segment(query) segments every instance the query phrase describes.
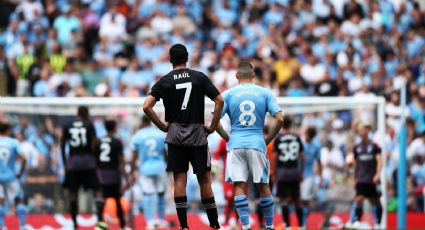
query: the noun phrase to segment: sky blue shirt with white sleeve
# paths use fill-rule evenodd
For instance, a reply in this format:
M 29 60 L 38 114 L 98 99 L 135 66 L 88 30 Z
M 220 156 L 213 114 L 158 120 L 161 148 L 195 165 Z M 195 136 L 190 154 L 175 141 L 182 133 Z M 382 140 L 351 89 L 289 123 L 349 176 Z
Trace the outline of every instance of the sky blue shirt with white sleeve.
M 148 176 L 157 175 L 165 172 L 166 166 L 164 157 L 164 153 L 166 148 L 165 142 L 165 133 L 155 127 L 151 126 L 149 127 L 143 128 L 134 135 L 131 140 L 131 146 L 132 150 L 137 152 L 139 157 L 139 172 L 141 175 Z
M 2 136 L 4 137 L 0 137 L 0 182 L 5 183 L 7 183 L 16 180 L 15 163 L 17 157 L 21 154 L 20 145 L 17 139 L 12 138 Z
M 241 84 L 223 92 L 224 104 L 222 115 L 228 114 L 231 122 L 231 130 L 230 139 L 227 145 L 227 149 L 228 151 L 239 148 L 250 149 L 255 149 L 266 153 L 266 146 L 264 138 L 263 130 L 265 119 L 267 112 L 273 116 L 282 111 L 275 99 L 270 90 L 254 84 Z

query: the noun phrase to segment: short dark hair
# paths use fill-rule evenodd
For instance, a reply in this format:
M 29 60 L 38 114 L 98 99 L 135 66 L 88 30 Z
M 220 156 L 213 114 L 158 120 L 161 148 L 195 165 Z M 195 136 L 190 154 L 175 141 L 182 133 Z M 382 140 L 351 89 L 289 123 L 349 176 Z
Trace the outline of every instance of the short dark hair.
M 317 131 L 315 127 L 313 126 L 309 126 L 306 131 L 307 135 L 312 139 L 317 135 Z
M 8 124 L 4 122 L 0 122 L 0 133 L 3 134 L 7 133 L 8 129 L 9 131 L 9 126 Z
M 150 119 L 147 115 L 143 115 L 142 117 L 141 124 L 144 126 L 149 126 L 151 124 L 151 120 Z
M 87 120 L 85 121 L 89 120 L 89 108 L 86 106 L 79 106 L 78 109 L 77 116 L 78 116 L 84 120 Z
M 114 132 L 116 128 L 117 124 L 115 120 L 109 119 L 107 120 L 105 120 L 104 125 L 105 125 L 105 129 L 106 129 L 108 133 Z
M 169 57 L 170 61 L 173 65 L 184 64 L 188 61 L 188 52 L 185 46 L 181 44 L 176 44 L 172 46 L 169 51 Z
M 283 126 L 281 126 L 285 129 L 287 129 L 291 128 L 292 124 L 292 120 L 290 116 L 289 115 L 285 115 L 283 119 Z
M 253 65 L 249 61 L 243 60 L 238 65 L 237 70 L 237 74 L 239 77 L 246 78 L 251 78 L 255 72 L 255 69 Z

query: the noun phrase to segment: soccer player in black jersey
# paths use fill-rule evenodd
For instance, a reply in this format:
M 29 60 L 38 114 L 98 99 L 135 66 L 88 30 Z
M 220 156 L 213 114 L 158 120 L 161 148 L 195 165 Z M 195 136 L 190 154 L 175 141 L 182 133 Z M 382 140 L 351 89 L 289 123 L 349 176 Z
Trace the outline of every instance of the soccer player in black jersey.
M 367 124 L 362 124 L 359 128 L 359 134 L 361 141 L 353 147 L 353 155 L 349 159 L 353 160 L 348 164 L 353 164 L 355 168 L 355 187 L 356 193 L 355 200 L 351 209 L 349 226 L 356 228 L 360 223 L 363 212 L 363 202 L 365 198 L 368 198 L 372 205 L 372 211 L 374 212 L 375 222 L 378 228 L 381 223 L 382 210 L 382 206 L 380 202 L 380 195 L 376 188 L 380 180 L 381 164 L 381 148 L 371 140 L 369 138 L 369 134 L 372 128 Z
M 64 187 L 69 190 L 70 213 L 74 224 L 74 228 L 78 229 L 77 222 L 77 201 L 78 191 L 80 187 L 92 190 L 96 192 L 96 198 L 101 198 L 96 170 L 96 158 L 93 149 L 96 139 L 95 129 L 90 121 L 89 114 L 89 109 L 82 105 L 78 110 L 77 116 L 74 121 L 64 127 L 61 142 L 61 148 L 63 163 L 65 167 L 65 178 Z M 69 151 L 67 155 L 66 148 L 67 144 L 69 147 Z
M 300 227 L 304 227 L 305 220 L 303 220 L 303 211 L 300 196 L 300 186 L 304 169 L 304 156 L 303 145 L 299 136 L 291 131 L 292 122 L 290 116 L 285 116 L 283 122 L 283 132 L 277 136 L 274 143 L 274 150 L 275 174 L 277 182 L 277 196 L 281 200 L 282 206 L 282 213 L 286 228 L 291 227 L 290 218 L 290 212 L 289 205 L 294 204 L 296 208 L 296 213 Z
M 163 131 L 168 133 L 165 141 L 168 145 L 167 171 L 173 172 L 174 180 L 174 197 L 178 216 L 180 223 L 181 229 L 187 229 L 187 200 L 186 191 L 187 173 L 190 161 L 194 172 L 197 176 L 201 192 L 201 198 L 209 220 L 211 228 L 219 229 L 217 210 L 211 186 L 211 161 L 207 145 L 207 135 L 215 131 L 219 121 L 224 102 L 219 92 L 206 75 L 200 72 L 187 68 L 188 54 L 186 47 L 181 44 L 176 44 L 171 47 L 169 51 L 169 58 L 173 66 L 173 70 L 156 82 L 152 88 L 149 97 L 148 95 L 143 106 L 143 110 L 156 126 Z M 208 126 L 204 125 L 205 95 L 215 102 L 214 115 L 211 124 Z M 165 109 L 165 119 L 166 123 L 162 122 L 152 108 L 162 98 Z
M 106 120 L 104 124 L 107 132 L 107 135 L 101 138 L 96 144 L 95 149 L 95 153 L 97 161 L 97 169 L 98 177 L 102 191 L 103 196 L 103 200 L 98 200 L 97 204 L 97 213 L 99 221 L 98 225 L 98 229 L 106 229 L 107 227 L 103 220 L 104 199 L 109 198 L 114 198 L 117 205 L 117 213 L 120 223 L 121 229 L 125 229 L 125 221 L 122 207 L 120 199 L 122 195 L 121 190 L 121 177 L 127 177 L 124 170 L 123 147 L 122 142 L 114 136 L 116 132 L 116 122 L 113 120 Z

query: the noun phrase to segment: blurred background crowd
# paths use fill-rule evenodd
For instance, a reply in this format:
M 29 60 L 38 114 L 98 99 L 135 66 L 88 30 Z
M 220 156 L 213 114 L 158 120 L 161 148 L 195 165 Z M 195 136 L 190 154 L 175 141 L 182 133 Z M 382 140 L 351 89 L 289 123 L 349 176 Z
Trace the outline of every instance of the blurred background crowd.
M 407 86 L 408 169 L 409 210 L 424 211 L 425 158 L 425 1 L 399 0 L 220 0 L 213 1 L 177 0 L 79 0 L 0 0 L 0 96 L 65 97 L 95 96 L 100 97 L 139 97 L 147 94 L 150 87 L 157 79 L 172 70 L 168 60 L 168 48 L 175 43 L 186 44 L 190 54 L 189 67 L 205 72 L 222 92 L 236 84 L 235 71 L 239 59 L 248 59 L 255 64 L 258 84 L 271 88 L 276 96 L 343 96 L 366 97 L 384 96 L 387 101 L 385 111 L 387 119 L 385 148 L 389 161 L 386 168 L 388 178 L 389 212 L 396 209 L 395 173 L 397 168 L 399 123 L 401 113 L 399 91 L 406 80 Z M 22 117 L 13 119 L 13 133 L 22 143 L 23 149 L 31 158 L 25 184 L 31 197 L 33 213 L 52 212 L 60 200 L 52 185 L 60 191 L 61 165 L 58 152 L 58 139 L 60 135 L 60 124 L 53 119 L 31 119 Z M 351 191 L 344 191 L 349 173 L 345 166 L 345 156 L 351 151 L 349 142 L 354 142 L 359 121 L 349 112 L 307 114 L 298 118 L 296 130 L 303 136 L 307 126 L 316 126 L 318 133 L 317 140 L 320 144 L 324 183 L 320 183 L 316 199 L 318 206 L 330 198 L 344 203 Z M 126 124 L 125 113 L 117 117 L 121 122 L 119 134 L 126 144 L 137 126 Z M 212 151 L 218 144 L 218 137 L 211 136 Z M 196 202 L 196 182 L 190 192 Z M 98 136 L 102 136 L 102 125 L 99 117 Z M 218 175 L 216 191 L 220 191 L 220 179 Z

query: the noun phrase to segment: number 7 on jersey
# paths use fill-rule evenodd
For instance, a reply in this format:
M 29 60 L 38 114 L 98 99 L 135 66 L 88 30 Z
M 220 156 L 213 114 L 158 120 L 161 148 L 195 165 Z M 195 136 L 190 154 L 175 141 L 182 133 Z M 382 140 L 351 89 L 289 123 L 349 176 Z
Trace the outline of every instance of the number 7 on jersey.
M 181 110 L 186 110 L 187 106 L 190 96 L 192 88 L 192 84 L 191 82 L 187 82 L 187 83 L 176 84 L 176 89 L 185 89 L 185 93 L 183 101 L 181 108 Z

